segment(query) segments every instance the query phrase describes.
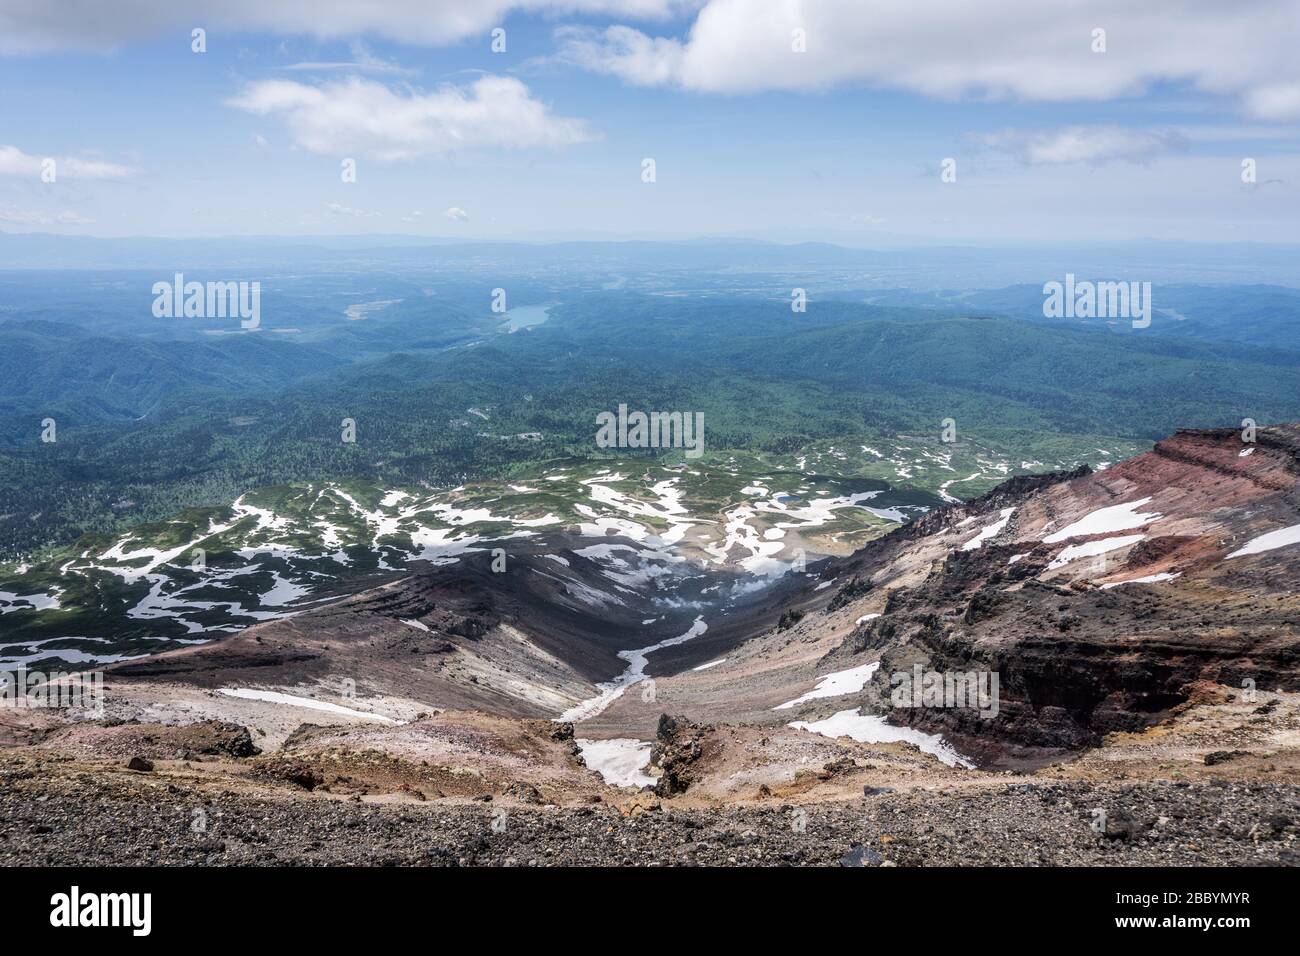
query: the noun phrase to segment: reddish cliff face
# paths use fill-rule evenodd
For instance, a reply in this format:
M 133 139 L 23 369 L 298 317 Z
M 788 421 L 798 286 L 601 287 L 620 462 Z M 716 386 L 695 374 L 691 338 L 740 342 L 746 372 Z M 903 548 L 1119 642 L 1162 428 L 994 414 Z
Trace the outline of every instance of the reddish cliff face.
M 973 502 L 926 517 L 925 526 L 880 540 L 829 572 L 892 589 L 883 614 L 850 633 L 837 657 L 878 649 L 882 663 L 865 701 L 889 709 L 892 721 L 943 732 L 986 762 L 1037 761 L 1096 744 L 1107 731 L 1138 729 L 1188 701 L 1202 681 L 1261 691 L 1300 688 L 1300 427 L 1260 428 L 1255 444 L 1244 443 L 1236 430 L 1183 431 L 1109 470 L 1029 483 L 1018 479 Z M 895 706 L 889 678 L 919 665 L 934 672 L 991 671 L 999 675 L 1000 703 L 995 717 L 972 708 Z

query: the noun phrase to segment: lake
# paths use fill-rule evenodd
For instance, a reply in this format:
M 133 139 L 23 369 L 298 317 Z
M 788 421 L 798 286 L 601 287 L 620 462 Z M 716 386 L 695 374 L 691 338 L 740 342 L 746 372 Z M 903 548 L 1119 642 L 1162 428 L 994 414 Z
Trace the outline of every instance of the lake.
M 505 313 L 506 322 L 502 330 L 512 333 L 524 328 L 528 328 L 542 324 L 549 318 L 549 310 L 554 306 L 548 305 L 531 305 L 512 308 Z

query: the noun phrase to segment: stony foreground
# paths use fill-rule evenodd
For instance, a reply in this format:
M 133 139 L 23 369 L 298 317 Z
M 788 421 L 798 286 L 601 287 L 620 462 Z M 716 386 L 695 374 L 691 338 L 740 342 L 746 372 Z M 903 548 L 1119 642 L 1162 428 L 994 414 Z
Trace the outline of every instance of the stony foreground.
M 1017 865 L 1300 865 L 1300 787 L 1281 784 L 1022 782 L 975 792 L 886 792 L 837 803 L 677 810 L 645 793 L 614 805 L 540 806 L 503 801 L 374 804 L 311 795 L 278 797 L 198 791 L 149 774 L 46 773 L 10 759 L 0 774 L 0 865 L 432 865 L 444 866 L 667 865 L 845 865 L 888 866 Z
M 302 724 L 280 740 L 273 725 L 255 713 L 257 732 L 222 720 L 170 725 L 110 720 L 64 724 L 39 711 L 12 712 L 11 744 L 0 747 L 0 865 L 519 865 L 857 865 L 861 866 L 1126 865 L 1258 866 L 1300 864 L 1300 698 L 1288 693 L 1248 702 L 1222 688 L 1210 688 L 1161 723 L 1137 733 L 1109 734 L 1102 747 L 1033 771 L 979 771 L 948 767 L 907 743 L 869 744 L 787 728 L 743 725 L 706 726 L 668 717 L 660 721 L 656 791 L 611 786 L 583 762 L 570 725 L 459 712 L 426 715 L 400 726 L 355 722 L 329 726 Z

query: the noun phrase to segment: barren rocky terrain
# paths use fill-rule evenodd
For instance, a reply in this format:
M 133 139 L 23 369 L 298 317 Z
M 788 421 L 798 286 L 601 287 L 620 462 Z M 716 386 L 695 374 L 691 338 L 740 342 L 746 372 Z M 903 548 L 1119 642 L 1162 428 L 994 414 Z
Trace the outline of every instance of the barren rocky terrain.
M 794 737 L 770 739 L 761 747 L 738 730 L 710 730 L 685 792 L 668 796 L 609 787 L 577 761 L 565 727 L 502 721 L 421 719 L 397 739 L 341 729 L 305 728 L 297 740 L 271 754 L 249 755 L 251 739 L 223 725 L 91 727 L 0 757 L 0 863 L 7 865 L 691 865 L 1295 865 L 1300 862 L 1300 696 L 1290 694 L 1259 705 L 1225 700 L 1193 706 L 1168 723 L 1137 734 L 1120 734 L 1076 761 L 1029 773 L 962 771 L 946 767 L 903 744 L 871 745 L 825 739 L 810 753 Z M 746 788 L 736 791 L 737 764 L 749 769 Z

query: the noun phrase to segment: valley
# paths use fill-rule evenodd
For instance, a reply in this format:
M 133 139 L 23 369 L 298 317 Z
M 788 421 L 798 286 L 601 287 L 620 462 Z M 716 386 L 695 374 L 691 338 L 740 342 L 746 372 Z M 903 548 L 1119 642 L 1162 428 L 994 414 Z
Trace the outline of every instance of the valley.
M 505 482 L 472 482 L 447 491 L 381 486 L 365 481 L 314 483 L 253 490 L 224 508 L 192 509 L 161 523 L 143 525 L 119 535 L 90 535 L 33 563 L 0 565 L 0 665 L 104 662 L 201 641 L 358 592 L 424 564 L 454 564 L 464 555 L 500 552 L 504 568 L 514 553 L 569 550 L 604 570 L 590 602 L 626 601 L 641 591 L 665 601 L 680 599 L 685 577 L 697 576 L 695 600 L 724 608 L 729 593 L 768 584 L 798 563 L 843 553 L 962 494 L 986 490 L 1013 474 L 1041 468 L 1068 469 L 1090 460 L 1103 468 L 1133 443 L 1111 442 L 1113 450 L 1074 445 L 1079 458 L 1019 462 L 992 446 L 967 439 L 949 444 L 922 435 L 817 444 L 791 454 L 720 454 L 672 465 L 642 457 L 553 461 Z M 716 573 L 739 575 L 737 580 L 711 581 Z M 557 557 L 549 574 L 567 574 Z
M 1140 862 L 1154 852 L 1191 862 L 1292 861 L 1293 824 L 1251 822 L 1294 819 L 1291 780 L 1300 762 L 1300 659 L 1296 653 L 1300 554 L 1288 530 L 1300 525 L 1300 427 L 1261 427 L 1253 445 L 1231 430 L 1184 431 L 1125 461 L 1010 477 L 969 501 L 953 503 L 806 474 L 658 464 L 635 475 L 590 463 L 556 464 L 515 487 L 460 488 L 455 498 L 357 487 L 286 490 L 278 502 L 258 497 L 164 539 L 124 538 L 66 573 L 166 579 L 151 594 L 187 588 L 164 562 L 233 533 L 246 559 L 277 552 L 296 576 L 343 550 L 365 571 L 339 595 L 302 594 L 284 615 L 107 665 L 103 715 L 71 721 L 37 710 L 5 712 L 6 769 L 20 784 L 7 798 L 22 818 L 39 818 L 21 769 L 34 763 L 56 808 L 77 798 L 59 782 L 93 768 L 97 798 L 123 815 L 158 782 L 220 808 L 221 833 L 139 852 L 231 862 L 250 858 L 238 839 L 248 813 L 284 814 L 275 859 L 312 860 L 322 820 L 378 830 L 365 859 L 408 858 L 413 837 L 437 828 L 438 862 L 611 862 L 589 827 L 611 828 L 642 863 L 682 853 L 715 862 L 815 862 L 866 865 L 1008 861 Z M 892 688 L 917 666 L 939 673 L 993 671 L 1001 678 L 997 709 L 899 705 Z M 1226 800 L 1251 808 L 1211 834 L 1187 802 Z M 172 610 L 169 627 L 203 627 L 200 610 Z M 9 610 L 32 619 L 62 608 Z M 940 849 L 924 833 L 951 833 Z M 128 756 L 149 770 L 121 771 Z

